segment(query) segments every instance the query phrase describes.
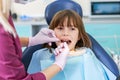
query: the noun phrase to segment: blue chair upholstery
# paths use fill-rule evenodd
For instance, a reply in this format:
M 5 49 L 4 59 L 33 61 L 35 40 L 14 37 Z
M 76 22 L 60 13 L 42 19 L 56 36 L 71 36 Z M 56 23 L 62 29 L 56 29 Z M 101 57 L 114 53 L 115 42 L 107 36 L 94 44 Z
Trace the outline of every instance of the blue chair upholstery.
M 61 10 L 67 9 L 71 9 L 77 12 L 81 17 L 83 16 L 82 11 L 82 10 L 81 6 L 77 3 L 70 0 L 59 0 L 55 1 L 47 6 L 45 12 L 45 17 L 48 24 L 49 25 L 51 20 L 55 13 Z M 117 76 L 119 76 L 119 71 L 117 66 L 113 60 L 107 53 L 94 38 L 89 34 L 88 35 L 92 43 L 92 48 L 91 48 L 95 54 L 98 59 L 113 73 Z M 34 52 L 39 49 L 42 48 L 42 45 L 37 45 L 35 46 L 34 46 L 26 48 L 27 49 L 23 52 L 23 56 L 22 60 L 26 68 L 26 71 L 28 67 L 33 53 Z
M 108 69 L 117 76 L 119 76 L 119 70 L 116 64 L 113 60 L 108 54 L 101 46 L 90 34 L 88 34 L 90 39 L 92 43 L 92 48 L 91 48 L 93 52 L 94 52 L 96 56 Z
M 49 25 L 51 20 L 55 13 L 61 10 L 67 9 L 71 10 L 71 9 L 78 13 L 82 18 L 83 16 L 83 14 L 81 6 L 78 4 L 77 4 L 74 2 L 70 0 L 60 0 L 53 2 L 53 3 L 48 5 L 46 8 L 45 13 L 45 17 L 48 24 Z

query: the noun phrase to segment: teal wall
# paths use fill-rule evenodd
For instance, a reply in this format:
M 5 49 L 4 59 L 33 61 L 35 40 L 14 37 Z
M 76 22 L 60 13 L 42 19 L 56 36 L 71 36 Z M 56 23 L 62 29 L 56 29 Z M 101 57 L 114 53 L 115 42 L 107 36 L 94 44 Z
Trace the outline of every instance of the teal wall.
M 91 23 L 87 23 L 86 25 L 85 23 L 85 28 L 87 32 L 93 36 L 101 45 L 103 47 L 104 47 L 105 50 L 110 54 L 111 53 L 120 54 L 120 23 L 113 23 L 115 24 L 111 23 L 93 23 L 95 24 Z
M 32 30 L 30 25 L 15 25 L 15 27 L 19 36 L 23 36 L 27 37 L 31 36 L 31 30 Z
M 30 37 L 32 32 L 31 33 L 32 30 L 30 25 L 15 25 L 16 30 L 20 38 L 21 36 L 24 37 Z M 22 47 L 22 51 L 24 51 L 26 47 Z

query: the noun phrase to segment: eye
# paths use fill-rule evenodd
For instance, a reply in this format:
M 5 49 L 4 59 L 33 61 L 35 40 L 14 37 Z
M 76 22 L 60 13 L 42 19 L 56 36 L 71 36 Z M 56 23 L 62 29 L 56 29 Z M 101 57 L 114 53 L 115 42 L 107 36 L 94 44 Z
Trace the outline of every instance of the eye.
M 68 27 L 71 29 L 69 30 L 73 30 L 77 29 L 73 26 Z
M 75 30 L 75 27 L 71 27 L 71 30 Z
M 57 29 L 62 30 L 63 30 L 64 27 L 62 26 L 58 26 Z

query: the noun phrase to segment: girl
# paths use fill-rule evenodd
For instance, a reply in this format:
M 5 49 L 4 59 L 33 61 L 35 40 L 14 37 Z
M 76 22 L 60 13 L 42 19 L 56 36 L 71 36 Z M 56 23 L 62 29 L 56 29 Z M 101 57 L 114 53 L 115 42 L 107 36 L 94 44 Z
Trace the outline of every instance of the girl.
M 55 16 L 53 17 L 49 28 L 55 31 L 55 33 L 56 37 L 60 39 L 60 41 L 52 44 L 52 47 L 45 45 L 45 48 L 40 50 L 36 51 L 33 56 L 30 64 L 28 70 L 29 73 L 33 73 L 37 72 L 46 68 L 53 63 L 55 59 L 54 58 L 55 56 L 51 53 L 54 53 L 54 48 L 55 48 L 65 42 L 67 43 L 70 50 L 70 52 L 68 55 L 67 63 L 64 69 L 60 72 L 54 77 L 53 76 L 52 80 L 115 80 L 116 78 L 116 77 L 111 71 L 107 69 L 107 67 L 102 64 L 96 57 L 90 48 L 91 48 L 91 42 L 86 32 L 85 31 L 83 23 L 81 17 L 75 12 L 71 10 L 62 10 L 55 14 Z M 59 53 L 61 50 L 60 51 L 56 50 L 56 53 Z
M 40 72 L 40 71 L 36 73 L 32 74 L 28 74 L 25 70 L 24 66 L 21 61 L 22 55 L 21 44 L 20 46 L 19 38 L 17 34 L 11 19 L 9 12 L 11 4 L 11 0 L 0 0 L 0 80 L 46 80 L 50 79 L 62 69 L 64 68 L 64 65 L 66 61 L 67 55 L 68 54 L 64 54 L 69 52 L 69 50 L 66 44 L 63 44 L 62 47 L 64 47 L 61 53 L 58 54 L 57 53 L 55 62 L 51 66 Z M 31 38 L 30 41 L 31 46 L 34 45 L 41 43 L 51 42 L 58 41 L 58 39 L 54 35 L 53 31 L 48 29 L 43 29 L 45 30 L 40 31 L 36 36 Z M 60 46 L 58 50 L 62 48 Z M 47 38 L 45 41 L 44 38 Z M 48 35 L 51 34 L 51 36 Z M 42 41 L 44 42 L 39 42 Z M 58 61 L 60 60 L 61 62 Z

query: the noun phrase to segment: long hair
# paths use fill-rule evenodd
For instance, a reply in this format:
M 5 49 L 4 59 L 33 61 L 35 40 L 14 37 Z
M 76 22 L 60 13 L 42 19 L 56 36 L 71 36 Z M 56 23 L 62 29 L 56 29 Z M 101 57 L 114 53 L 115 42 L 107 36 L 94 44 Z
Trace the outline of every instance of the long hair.
M 0 0 L 0 23 L 3 27 L 5 31 L 10 33 L 11 34 L 15 37 L 16 37 L 16 33 L 14 29 L 10 24 L 8 21 L 9 16 L 10 14 L 9 13 L 10 1 L 12 0 Z
M 71 10 L 63 10 L 58 12 L 57 12 L 52 19 L 51 24 L 50 22 L 50 27 L 49 28 L 53 30 L 59 25 L 63 25 L 65 19 L 68 18 L 67 26 L 71 25 L 70 22 L 72 21 L 75 27 L 79 30 L 79 34 L 80 40 L 78 40 L 78 42 L 76 44 L 75 48 L 84 47 L 89 47 L 90 49 L 91 45 L 91 42 L 85 30 L 84 25 L 82 19 L 79 15 L 79 13 L 78 15 L 75 11 Z M 55 48 L 56 47 L 55 42 L 52 47 Z

